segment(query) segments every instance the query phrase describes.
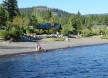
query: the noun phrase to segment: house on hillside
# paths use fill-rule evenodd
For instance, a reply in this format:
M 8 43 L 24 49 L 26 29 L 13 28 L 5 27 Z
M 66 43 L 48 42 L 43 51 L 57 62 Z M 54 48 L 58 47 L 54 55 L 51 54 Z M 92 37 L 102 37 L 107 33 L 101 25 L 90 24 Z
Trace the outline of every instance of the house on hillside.
M 53 23 L 44 23 L 39 26 L 39 30 L 48 30 L 48 32 L 49 34 L 49 30 L 52 28 L 54 28 L 56 31 L 57 32 L 62 29 L 60 24 L 52 22 Z

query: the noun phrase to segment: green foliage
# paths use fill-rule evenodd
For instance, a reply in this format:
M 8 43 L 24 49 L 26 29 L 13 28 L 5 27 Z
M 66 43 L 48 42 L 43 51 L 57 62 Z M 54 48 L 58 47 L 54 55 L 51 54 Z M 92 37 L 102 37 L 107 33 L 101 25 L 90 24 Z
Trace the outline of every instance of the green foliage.
M 97 25 L 108 25 L 108 16 L 106 15 L 95 15 L 95 14 L 84 16 L 83 14 L 82 16 L 80 12 L 79 12 L 76 14 L 71 14 L 61 10 L 57 9 L 52 9 L 45 6 L 34 7 L 30 8 L 24 8 L 20 9 L 20 11 L 22 15 L 23 16 L 20 16 L 17 4 L 17 0 L 7 0 L 3 1 L 3 8 L 0 8 L 0 26 L 5 26 L 9 28 L 10 29 L 14 27 L 17 29 L 15 30 L 12 29 L 14 31 L 9 31 L 10 33 L 15 35 L 17 31 L 16 30 L 20 30 L 18 31 L 29 34 L 33 33 L 35 29 L 38 29 L 39 28 L 39 24 L 45 23 L 49 23 L 54 22 L 61 24 L 62 28 L 61 33 L 64 35 L 73 34 L 77 35 L 80 31 L 81 32 L 83 36 L 98 35 L 102 34 L 101 33 L 105 35 L 108 35 L 108 31 L 106 28 L 105 30 L 99 29 L 92 29 L 92 31 L 90 31 L 92 27 L 92 26 Z M 56 33 L 56 30 L 54 29 L 50 29 L 49 33 L 54 34 Z M 41 30 L 41 34 L 45 34 L 49 32 L 45 30 L 43 31 L 42 32 Z M 29 26 L 33 26 L 33 29 L 28 28 Z M 39 34 L 40 32 L 38 31 L 35 32 L 35 33 Z M 10 21 L 8 19 L 9 17 Z
M 6 39 L 4 38 L 8 35 L 8 31 L 0 31 L 0 38 Z
M 19 11 L 17 4 L 17 0 L 6 0 L 4 1 L 3 2 L 3 8 L 8 11 L 10 20 L 11 20 L 15 17 L 13 16 L 16 16 L 20 14 Z
M 6 25 L 8 28 L 12 28 L 14 25 L 12 22 L 8 21 L 7 20 Z
M 48 30 L 41 30 L 37 32 L 35 33 L 37 34 L 41 34 L 39 35 L 44 34 L 48 34 Z
M 20 29 L 25 27 L 29 26 L 30 20 L 27 18 L 20 16 L 18 16 L 14 18 L 12 24 L 19 27 Z
M 87 37 L 91 36 L 91 30 L 87 29 L 83 29 L 81 32 L 83 37 Z
M 77 14 L 69 18 L 69 22 L 71 26 L 74 26 L 72 27 L 76 30 L 74 30 L 74 34 L 77 34 L 79 30 L 80 32 L 80 29 L 81 31 L 83 24 L 84 26 L 85 20 L 83 16 L 82 17 L 79 11 Z
M 108 36 L 103 36 L 100 38 L 104 39 L 108 39 Z
M 39 23 L 38 22 L 36 16 L 31 16 L 30 21 L 30 25 L 35 26 Z
M 104 35 L 108 35 L 108 29 L 106 29 L 108 28 L 104 29 Z
M 46 11 L 43 17 L 43 19 L 49 21 L 52 16 L 52 15 L 51 11 Z
M 34 31 L 34 30 L 29 28 L 28 26 L 25 30 L 26 30 L 26 34 L 29 35 L 33 33 Z
M 11 35 L 9 36 L 15 39 L 18 40 L 22 34 L 20 30 L 19 31 L 16 27 L 12 27 L 11 29 L 7 31 L 1 30 L 0 33 L 0 38 L 6 39 L 4 38 L 9 35 Z
M 68 18 L 71 14 L 61 10 L 53 8 L 51 9 L 51 8 L 50 9 L 48 7 L 39 6 L 39 7 L 33 7 L 33 8 L 22 8 L 22 9 L 20 9 L 20 11 L 21 13 L 26 15 L 26 13 L 29 13 L 29 15 L 33 15 L 37 17 L 38 23 L 49 23 L 49 22 L 56 22 L 56 23 L 66 23 L 64 21 L 69 18 Z M 62 17 L 62 20 L 59 20 L 59 18 L 61 18 Z M 27 12 L 25 13 L 25 12 Z M 62 21 L 62 20 L 64 20 Z M 66 18 L 65 18 L 66 17 Z
M 92 35 L 101 35 L 101 31 L 102 33 L 101 29 L 92 29 L 92 33 L 91 31 Z
M 66 25 L 64 25 L 61 32 L 63 35 L 73 34 L 73 33 L 75 29 L 73 28 L 74 27 L 69 24 Z
M 38 23 L 44 23 L 44 19 L 40 16 L 38 16 L 37 19 Z
M 20 16 L 18 16 L 14 18 L 13 21 L 14 22 L 8 21 L 6 22 L 6 26 L 11 29 L 13 27 L 15 27 L 21 31 L 22 31 L 26 28 L 28 27 L 30 22 L 28 18 Z
M 66 27 L 64 26 L 61 32 L 64 36 L 70 34 L 70 32 L 67 28 L 66 30 Z
M 65 11 L 59 9 L 53 8 L 49 8 L 45 6 L 36 6 L 38 7 L 34 7 L 24 8 L 20 8 L 20 13 L 23 15 L 32 15 L 32 14 L 40 17 L 44 17 L 42 16 L 46 13 L 44 12 L 48 10 L 51 12 L 52 12 L 52 16 L 63 17 L 70 16 L 71 14 Z
M 50 34 L 56 34 L 56 29 L 55 28 L 51 28 L 49 31 Z
M 22 34 L 23 33 L 19 30 L 17 29 L 19 28 L 13 27 L 10 29 L 8 34 L 13 38 L 17 40 L 19 39 Z
M 79 31 L 82 31 L 84 29 L 92 29 L 90 28 L 94 25 L 108 25 L 108 15 L 97 15 L 93 14 L 89 15 L 85 16 L 87 15 L 81 15 L 81 13 L 79 12 L 76 14 L 70 14 L 61 10 L 57 9 L 52 9 L 45 6 L 37 6 L 39 7 L 25 8 L 20 9 L 21 14 L 25 16 L 29 16 L 30 20 L 32 20 L 31 23 L 31 25 L 36 25 L 35 29 L 36 28 L 39 26 L 37 24 L 53 22 L 60 23 L 62 26 L 62 34 L 64 35 L 71 34 L 69 33 L 75 34 L 77 35 Z M 106 32 L 99 30 L 94 30 L 93 28 L 91 35 L 99 35 L 101 32 L 104 33 Z M 32 15 L 36 17 L 34 17 L 32 19 Z M 43 31 L 43 33 L 47 33 L 45 32 Z
M 39 29 L 35 29 L 34 32 L 35 33 L 33 34 L 40 35 Z
M 1 26 L 5 25 L 7 20 L 8 20 L 8 12 L 1 7 L 0 8 L 0 24 Z
M 31 33 L 30 28 L 26 28 L 26 34 L 30 34 Z

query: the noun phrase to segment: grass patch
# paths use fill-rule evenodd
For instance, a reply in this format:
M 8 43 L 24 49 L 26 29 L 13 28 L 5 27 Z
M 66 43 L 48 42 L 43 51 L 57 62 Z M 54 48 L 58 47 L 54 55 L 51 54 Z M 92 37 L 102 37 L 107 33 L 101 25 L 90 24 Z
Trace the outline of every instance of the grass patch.
M 50 41 L 64 41 L 66 39 L 64 38 L 45 38 L 41 40 Z
M 100 38 L 104 39 L 108 39 L 108 36 L 103 36 Z

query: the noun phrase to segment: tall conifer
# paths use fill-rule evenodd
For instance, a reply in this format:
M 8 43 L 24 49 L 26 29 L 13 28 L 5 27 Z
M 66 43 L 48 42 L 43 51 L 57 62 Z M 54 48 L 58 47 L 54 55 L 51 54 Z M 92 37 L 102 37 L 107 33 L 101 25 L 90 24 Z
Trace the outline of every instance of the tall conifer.
M 4 1 L 3 2 L 3 8 L 8 11 L 9 15 L 9 19 L 12 20 L 14 17 L 15 16 L 19 15 L 19 10 L 17 4 L 17 0 L 6 0 Z

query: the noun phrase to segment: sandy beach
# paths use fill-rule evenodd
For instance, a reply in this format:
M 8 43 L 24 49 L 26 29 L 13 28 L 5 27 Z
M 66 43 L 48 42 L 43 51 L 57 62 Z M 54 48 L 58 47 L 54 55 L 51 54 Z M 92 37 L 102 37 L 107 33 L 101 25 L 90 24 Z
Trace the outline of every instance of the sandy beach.
M 106 39 L 102 39 L 98 37 L 91 37 L 87 38 L 78 38 L 80 39 L 73 38 L 68 41 L 38 41 L 43 49 L 46 50 L 58 49 L 63 48 L 72 47 L 76 47 L 90 45 L 103 44 L 107 44 L 108 42 L 108 40 Z M 12 54 L 25 53 L 35 52 L 36 43 L 38 42 L 11 42 L 13 43 L 5 42 L 0 42 L 0 55 L 8 55 Z

